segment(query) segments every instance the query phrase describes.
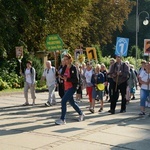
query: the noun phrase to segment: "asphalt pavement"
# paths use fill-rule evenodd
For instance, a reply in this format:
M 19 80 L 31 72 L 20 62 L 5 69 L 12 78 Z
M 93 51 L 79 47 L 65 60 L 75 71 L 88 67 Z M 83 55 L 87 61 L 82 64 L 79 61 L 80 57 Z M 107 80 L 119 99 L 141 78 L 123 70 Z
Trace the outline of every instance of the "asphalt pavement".
M 150 150 L 150 118 L 148 114 L 150 113 L 150 108 L 146 108 L 146 115 L 143 117 L 139 117 L 138 114 L 140 112 L 139 101 L 139 89 L 136 93 L 136 99 L 131 101 L 127 106 L 127 113 L 119 113 L 120 109 L 120 100 L 118 101 L 116 110 L 116 114 L 112 115 L 108 113 L 110 103 L 104 101 L 104 109 L 102 112 L 98 112 L 100 106 L 99 102 L 96 102 L 95 114 L 91 114 L 88 108 L 89 104 L 87 96 L 84 93 L 82 101 L 78 104 L 85 114 L 85 120 L 82 122 L 78 122 L 78 115 L 68 103 L 67 110 L 67 114 L 66 125 L 55 125 L 55 120 L 59 119 L 60 115 L 61 107 L 60 102 L 61 100 L 56 91 L 57 105 L 49 107 L 45 107 L 44 103 L 47 102 L 48 92 L 42 92 L 36 93 L 36 97 L 37 97 L 35 106 L 21 106 L 24 102 L 24 98 L 23 93 L 19 93 L 3 95 L 0 96 L 0 150 L 67 150 Z M 32 103 L 31 98 L 28 102 Z

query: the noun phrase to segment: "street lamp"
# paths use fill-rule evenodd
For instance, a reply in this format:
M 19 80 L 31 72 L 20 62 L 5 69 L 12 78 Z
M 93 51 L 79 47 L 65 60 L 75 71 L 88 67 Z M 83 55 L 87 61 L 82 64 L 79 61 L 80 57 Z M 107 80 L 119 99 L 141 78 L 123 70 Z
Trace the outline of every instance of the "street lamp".
M 142 13 L 146 13 L 147 15 L 147 16 L 143 22 L 144 25 L 148 25 L 149 23 L 149 13 L 146 11 L 141 11 L 139 14 L 138 9 L 138 0 L 137 0 L 136 9 L 136 68 L 137 70 L 137 66 L 138 52 L 138 39 L 139 25 L 139 18 Z

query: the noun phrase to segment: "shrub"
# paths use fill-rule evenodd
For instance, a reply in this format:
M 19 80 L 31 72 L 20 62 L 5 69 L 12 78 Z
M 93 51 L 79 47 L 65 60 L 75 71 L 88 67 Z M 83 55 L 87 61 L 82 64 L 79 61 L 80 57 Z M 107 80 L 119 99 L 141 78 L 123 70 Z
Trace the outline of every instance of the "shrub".
M 36 73 L 36 80 L 40 80 L 42 75 L 43 71 L 44 68 L 42 63 L 41 62 L 38 58 L 34 57 L 32 60 L 33 64 L 34 69 L 35 67 Z
M 7 83 L 8 82 L 3 81 L 1 77 L 0 80 L 0 91 L 6 89 L 10 88 L 9 87 Z
M 13 60 L 6 61 L 5 59 L 1 65 L 0 71 L 1 73 L 0 78 L 1 80 L 0 87 L 1 85 L 0 90 L 1 90 L 9 88 L 19 88 L 23 87 L 23 78 L 21 76 L 17 75 L 16 71 L 17 63 L 15 59 L 11 59 Z

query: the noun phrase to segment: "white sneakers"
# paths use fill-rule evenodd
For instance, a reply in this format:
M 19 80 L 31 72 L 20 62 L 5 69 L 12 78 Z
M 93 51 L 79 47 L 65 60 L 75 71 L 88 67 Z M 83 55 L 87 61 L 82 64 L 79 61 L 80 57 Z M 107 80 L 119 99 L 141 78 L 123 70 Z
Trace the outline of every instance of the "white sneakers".
M 55 122 L 56 125 L 65 125 L 66 123 L 65 119 L 64 121 L 61 119 L 57 120 Z
M 66 123 L 66 121 L 61 119 L 57 120 L 55 122 L 56 125 L 65 125 Z M 79 117 L 78 121 L 80 122 L 84 120 L 85 115 L 83 114 L 81 115 L 79 115 Z
M 78 118 L 79 122 L 80 122 L 84 120 L 85 115 L 83 114 L 81 115 L 79 115 L 79 120 Z

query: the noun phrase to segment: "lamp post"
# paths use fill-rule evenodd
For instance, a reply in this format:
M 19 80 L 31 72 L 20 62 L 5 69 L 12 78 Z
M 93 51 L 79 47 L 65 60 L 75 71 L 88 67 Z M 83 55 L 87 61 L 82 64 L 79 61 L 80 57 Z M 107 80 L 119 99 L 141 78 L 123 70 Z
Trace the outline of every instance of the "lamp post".
M 136 68 L 137 70 L 137 66 L 138 52 L 138 39 L 139 25 L 139 18 L 142 13 L 146 13 L 147 15 L 147 16 L 143 22 L 144 25 L 148 25 L 149 23 L 149 13 L 146 11 L 141 11 L 139 14 L 138 9 L 138 0 L 137 0 L 136 7 Z

